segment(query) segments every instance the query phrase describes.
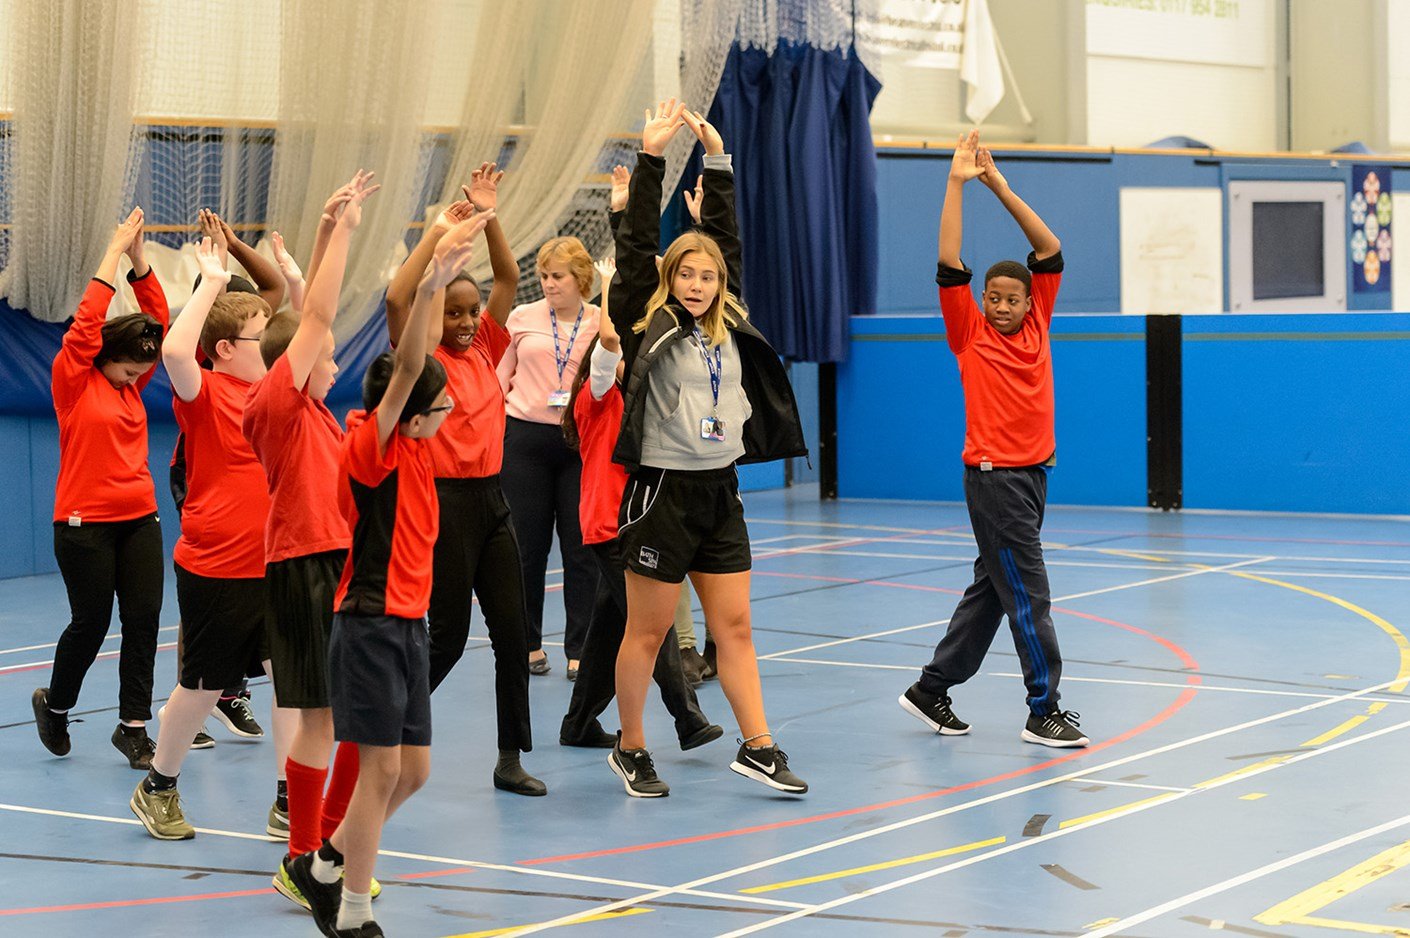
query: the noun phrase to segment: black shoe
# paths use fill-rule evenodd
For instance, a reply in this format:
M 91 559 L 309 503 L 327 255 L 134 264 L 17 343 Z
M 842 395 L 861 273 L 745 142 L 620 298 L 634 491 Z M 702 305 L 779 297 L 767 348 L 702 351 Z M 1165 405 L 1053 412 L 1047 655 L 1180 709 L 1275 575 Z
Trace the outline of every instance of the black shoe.
M 525 796 L 543 796 L 547 794 L 547 788 L 544 782 L 529 774 L 517 761 L 510 765 L 497 765 L 493 773 L 493 785 L 497 789 Z
M 156 750 L 155 742 L 147 734 L 145 727 L 138 727 L 132 732 L 126 732 L 121 722 L 115 729 L 111 739 L 113 746 L 128 759 L 131 768 L 144 771 L 148 770 Z
M 329 934 L 335 938 L 385 938 L 384 933 L 376 921 L 370 921 L 351 929 L 335 929 Z
M 336 928 L 337 915 L 341 904 L 342 879 L 330 884 L 321 883 L 312 873 L 312 863 L 316 851 L 310 851 L 287 861 L 286 867 L 289 879 L 307 903 L 318 927 L 324 935 L 333 938 L 339 934 Z
M 702 658 L 704 666 L 701 670 L 701 675 L 702 681 L 712 680 L 718 678 L 717 653 L 715 644 L 711 641 L 707 640 Z
M 579 672 L 579 664 L 572 660 L 570 660 L 567 665 L 565 675 L 567 680 L 571 682 L 576 682 Z
M 1072 711 L 1061 711 L 1055 708 L 1043 716 L 1030 714 L 1021 736 L 1024 741 L 1056 748 L 1079 748 L 1089 745 L 1089 739 L 1077 729 L 1080 714 Z
M 717 724 L 708 724 L 680 737 L 680 747 L 682 751 L 688 751 L 705 745 L 718 739 L 723 736 L 723 729 Z
M 622 781 L 628 796 L 643 798 L 663 797 L 669 795 L 669 786 L 657 776 L 650 754 L 646 749 L 624 750 L 620 747 L 620 732 L 617 738 L 617 743 L 607 757 L 607 761 L 612 770 Z
M 560 745 L 573 747 L 588 748 L 613 748 L 616 743 L 616 736 L 605 731 L 598 720 L 594 719 L 586 731 L 579 734 L 571 734 L 565 724 L 560 731 Z
M 531 659 L 528 666 L 529 672 L 533 675 L 544 675 L 550 673 L 551 666 L 546 655 L 542 658 L 538 659 Z
M 706 661 L 695 647 L 687 647 L 680 651 L 683 673 L 686 680 L 692 688 L 697 688 L 703 685 L 704 681 L 703 673 L 707 666 Z
M 897 699 L 902 708 L 919 719 L 941 735 L 963 735 L 969 733 L 970 725 L 960 720 L 951 710 L 951 701 L 948 695 L 936 696 L 927 693 L 920 688 L 919 684 L 914 684 Z
M 808 784 L 789 769 L 786 754 L 775 745 L 763 748 L 752 748 L 742 743 L 739 752 L 729 767 L 736 773 L 760 782 L 779 791 L 792 794 L 805 794 L 808 790 Z
M 212 713 L 232 734 L 244 738 L 258 738 L 264 736 L 264 731 L 255 718 L 248 698 L 244 696 L 238 696 L 231 698 L 220 698 Z
M 48 707 L 48 688 L 37 688 L 32 695 L 32 703 L 38 734 L 41 742 L 49 752 L 58 756 L 66 756 L 71 751 L 71 742 L 67 727 L 70 721 L 66 713 L 55 713 Z

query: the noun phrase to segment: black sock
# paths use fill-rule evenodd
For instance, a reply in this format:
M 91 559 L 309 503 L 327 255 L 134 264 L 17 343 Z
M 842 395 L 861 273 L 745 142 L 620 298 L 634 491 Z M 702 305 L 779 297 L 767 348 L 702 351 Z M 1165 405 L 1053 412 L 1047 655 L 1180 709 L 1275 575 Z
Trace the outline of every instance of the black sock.
M 175 789 L 177 785 L 177 776 L 167 776 L 157 771 L 156 767 L 151 767 L 143 784 L 146 792 L 151 793 Z
M 277 793 L 276 791 L 277 800 L 283 802 L 287 801 L 287 779 L 279 779 L 277 782 Z
M 119 722 L 119 729 L 124 735 L 129 736 L 138 737 L 146 735 L 146 726 L 139 726 L 131 727 Z
M 321 859 L 336 866 L 344 866 L 344 858 L 342 854 L 332 846 L 330 841 L 324 840 L 317 852 Z

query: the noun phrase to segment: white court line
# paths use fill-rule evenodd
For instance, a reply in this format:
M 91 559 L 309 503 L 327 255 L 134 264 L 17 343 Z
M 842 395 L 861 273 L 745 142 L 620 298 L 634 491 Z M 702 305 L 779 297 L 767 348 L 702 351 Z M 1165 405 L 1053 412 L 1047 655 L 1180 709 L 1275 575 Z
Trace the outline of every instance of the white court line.
M 1366 687 L 1332 699 L 1317 702 L 1184 739 L 1073 772 L 1010 789 L 914 817 L 814 845 L 686 882 L 678 886 L 603 905 L 515 931 L 514 935 L 527 934 L 569 923 L 587 916 L 609 912 L 658 899 L 678 889 L 693 889 L 920 824 L 943 817 L 1077 779 L 1259 726 L 1296 716 L 1340 702 L 1380 691 L 1397 683 L 1398 679 Z M 1410 726 L 1409 722 L 1374 733 L 1356 737 L 1352 740 L 1317 749 L 1277 764 L 1289 765 L 1308 756 L 1335 750 L 1349 742 L 1359 742 L 1392 730 Z M 1122 815 L 1113 815 L 1082 825 L 1076 825 L 1043 836 L 1048 838 L 1086 829 L 1094 824 Z M 1253 777 L 1267 769 L 1260 769 L 1232 777 L 1228 781 Z M 1009 852 L 1015 848 L 1009 847 L 997 852 Z M 1037 842 L 1043 838 L 1032 838 L 1027 842 Z
M 45 661 L 24 663 L 0 667 L 0 674 L 7 672 L 39 667 L 54 664 L 53 659 Z M 109 659 L 118 655 L 118 651 L 101 652 L 95 660 Z M 177 647 L 175 642 L 160 644 L 155 647 L 157 651 L 167 650 Z
M 1167 576 L 1148 579 L 1128 584 L 1123 584 L 1056 597 L 1051 600 L 1053 604 L 1191 577 L 1221 572 L 1263 562 L 1268 558 L 1259 557 L 1216 567 L 1207 567 L 1195 570 L 1189 570 Z M 894 635 L 947 624 L 951 619 L 946 618 L 910 626 L 864 634 L 857 636 L 804 646 L 759 656 L 759 660 L 767 660 L 830 647 Z M 863 580 L 859 585 L 866 585 Z
M 1187 787 L 1174 787 L 1095 778 L 1089 778 L 1071 780 L 1071 784 L 1090 784 L 1094 785 L 1124 787 L 1170 792 L 1189 792 L 1195 790 Z
M 970 564 L 975 560 L 974 555 L 940 555 L 866 551 L 830 550 L 824 548 L 816 552 L 836 556 L 956 562 Z M 1071 561 L 1053 560 L 1045 558 L 1045 564 L 1049 566 L 1143 570 L 1169 570 L 1173 568 L 1189 568 L 1184 564 L 1173 565 L 1169 564 L 1097 562 L 1089 561 Z M 799 553 L 808 552 L 800 549 Z
M 1257 688 L 1243 688 L 1203 683 L 1196 684 L 1073 676 L 1065 670 L 1061 680 L 1073 682 L 1171 688 L 1180 690 L 1191 689 L 1206 691 L 1325 700 L 1339 697 L 1334 694 L 1273 690 Z M 898 665 L 790 657 L 768 659 L 777 663 L 798 663 L 869 669 L 916 672 L 920 669 L 914 665 Z M 1404 705 L 1410 705 L 1410 697 L 1364 697 L 1365 701 Z M 1022 673 L 1004 672 L 981 672 L 978 677 L 1023 678 Z
M 0 650 L 0 655 L 31 651 L 34 651 L 57 647 L 57 643 L 45 643 L 40 644 Z M 103 642 L 122 637 L 120 632 L 114 632 L 104 636 Z M 174 631 L 179 627 L 176 626 L 159 628 L 158 633 Z
M 989 851 L 819 904 L 724 934 L 720 938 L 737 938 L 881 894 L 1065 836 L 1183 800 L 1203 792 L 1211 791 L 1350 746 L 1410 727 L 1410 720 L 1389 727 L 1295 756 L 1283 762 L 1270 764 L 1256 770 L 1182 793 L 1172 793 L 1170 797 L 1140 802 L 1121 812 L 1100 817 Z M 1145 921 L 1202 897 L 1198 892 L 1086 934 L 1087 938 L 1117 934 L 1120 930 Z M 1341 840 L 1349 842 L 1410 821 L 1408 817 Z M 1296 857 L 1263 867 L 1262 876 L 1285 867 Z M 1238 884 L 1237 879 L 1221 884 L 1225 890 Z M 1224 891 L 1216 886 L 1215 891 Z
M 1257 880 L 1264 877 L 1410 823 L 1410 814 L 1327 843 L 1190 893 L 1085 934 L 1089 938 L 1104 938 L 1195 902 Z
M 534 868 L 420 854 L 383 849 L 377 855 L 440 864 L 516 873 L 525 875 L 639 889 L 661 889 L 665 887 L 648 883 L 599 877 Z M 0 803 L 0 810 L 37 815 L 142 827 L 141 822 L 135 818 L 115 817 Z M 799 909 L 807 907 L 805 903 L 766 899 L 752 896 L 702 891 L 690 891 L 680 890 L 680 894 L 700 897 Z M 257 841 L 268 844 L 275 842 L 268 835 L 198 827 L 196 831 L 201 834 L 237 839 Z

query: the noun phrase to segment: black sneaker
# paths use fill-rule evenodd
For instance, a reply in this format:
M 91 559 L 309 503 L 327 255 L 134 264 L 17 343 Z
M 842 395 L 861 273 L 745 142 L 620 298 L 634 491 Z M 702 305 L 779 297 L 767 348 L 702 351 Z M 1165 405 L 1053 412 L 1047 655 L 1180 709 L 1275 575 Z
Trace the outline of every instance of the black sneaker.
M 706 661 L 697 649 L 692 647 L 681 649 L 680 653 L 683 673 L 686 680 L 692 688 L 698 688 L 704 684 L 704 672 L 707 666 Z
M 36 689 L 32 695 L 32 705 L 39 737 L 46 749 L 56 756 L 65 756 L 71 751 L 71 742 L 67 727 L 70 722 L 66 713 L 55 713 L 48 707 L 48 687 Z
M 131 768 L 145 771 L 149 769 L 156 750 L 155 742 L 150 738 L 144 727 L 138 727 L 135 732 L 125 732 L 121 722 L 115 729 L 111 739 L 113 746 L 128 759 Z
M 335 938 L 385 938 L 384 933 L 376 921 L 370 921 L 350 929 L 335 929 L 327 934 Z
M 763 748 L 752 748 L 742 743 L 730 769 L 736 773 L 760 782 L 779 791 L 792 794 L 805 794 L 808 790 L 808 784 L 788 768 L 787 755 L 776 744 Z
M 628 796 L 643 798 L 663 797 L 669 795 L 669 786 L 657 776 L 650 754 L 646 749 L 624 750 L 620 747 L 620 732 L 617 743 L 607 757 L 607 762 L 614 772 L 622 781 Z
M 249 699 L 243 696 L 238 696 L 231 698 L 221 698 L 217 703 L 212 713 L 232 734 L 244 738 L 258 738 L 264 735 L 263 729 L 255 719 Z
M 330 884 L 321 883 L 312 873 L 312 864 L 316 851 L 310 851 L 287 861 L 286 867 L 289 880 L 306 903 L 308 908 L 321 932 L 330 938 L 339 934 L 336 928 L 337 917 L 341 903 L 342 879 Z
M 931 727 L 937 733 L 943 735 L 963 735 L 969 733 L 970 725 L 960 720 L 951 710 L 951 700 L 948 695 L 936 697 L 923 691 L 918 684 L 914 684 L 898 698 L 898 702 L 903 709 Z
M 703 746 L 720 738 L 724 735 L 722 727 L 716 724 L 707 724 L 691 731 L 679 737 L 681 751 L 688 751 Z
M 1072 711 L 1061 711 L 1056 708 L 1042 716 L 1030 714 L 1021 736 L 1024 741 L 1057 748 L 1079 748 L 1089 745 L 1089 739 L 1077 729 L 1080 714 Z

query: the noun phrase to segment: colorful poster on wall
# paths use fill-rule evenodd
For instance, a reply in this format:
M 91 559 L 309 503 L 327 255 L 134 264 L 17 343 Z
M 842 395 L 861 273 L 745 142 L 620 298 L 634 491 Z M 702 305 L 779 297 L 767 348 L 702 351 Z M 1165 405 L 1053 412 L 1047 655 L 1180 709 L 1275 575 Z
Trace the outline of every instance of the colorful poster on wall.
M 1361 294 L 1391 292 L 1392 237 L 1391 233 L 1392 211 L 1391 174 L 1387 166 L 1353 165 L 1352 170 L 1352 196 L 1349 203 L 1350 221 L 1350 246 L 1353 274 L 1353 292 Z

